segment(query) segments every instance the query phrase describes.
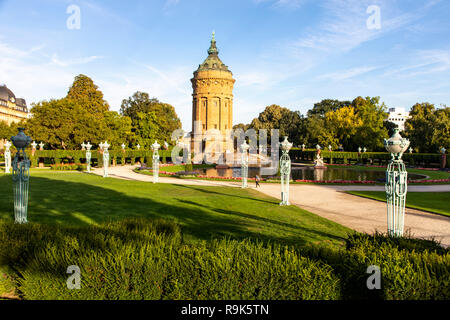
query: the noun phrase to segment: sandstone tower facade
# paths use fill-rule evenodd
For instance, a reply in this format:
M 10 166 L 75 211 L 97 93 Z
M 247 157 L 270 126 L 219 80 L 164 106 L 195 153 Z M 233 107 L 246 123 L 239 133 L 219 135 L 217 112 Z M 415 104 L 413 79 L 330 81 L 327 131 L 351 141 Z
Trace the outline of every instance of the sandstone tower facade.
M 232 76 L 232 72 L 228 68 L 220 59 L 218 55 L 219 52 L 216 46 L 215 36 L 213 31 L 211 44 L 208 50 L 208 56 L 203 63 L 199 65 L 198 69 L 194 72 L 194 76 L 191 80 L 193 91 L 192 126 L 193 140 L 197 139 L 201 139 L 201 135 L 205 135 L 207 130 L 216 130 L 223 138 L 224 143 L 222 149 L 224 151 L 228 149 L 226 142 L 227 135 L 233 126 L 233 88 L 235 81 Z M 203 150 L 208 143 L 207 141 L 203 143 Z

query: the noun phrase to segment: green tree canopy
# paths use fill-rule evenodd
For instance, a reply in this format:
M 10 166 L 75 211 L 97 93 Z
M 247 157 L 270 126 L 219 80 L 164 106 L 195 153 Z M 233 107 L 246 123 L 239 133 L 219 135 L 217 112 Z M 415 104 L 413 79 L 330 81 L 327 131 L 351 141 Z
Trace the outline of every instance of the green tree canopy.
M 419 152 L 432 153 L 438 152 L 439 148 L 443 146 L 448 149 L 450 146 L 450 108 L 445 106 L 440 109 L 436 109 L 434 105 L 426 102 L 424 103 L 416 103 L 411 109 L 409 113 L 410 117 L 405 124 L 405 134 L 410 140 L 410 145 L 414 148 L 419 150 Z
M 308 110 L 307 115 L 309 117 L 315 115 L 317 115 L 321 117 L 325 117 L 326 112 L 335 111 L 345 106 L 351 105 L 351 101 L 342 101 L 330 99 L 325 99 L 321 101 L 316 103 L 315 103 L 312 109 Z
M 55 149 L 80 149 L 80 144 L 84 141 L 89 141 L 95 145 L 105 140 L 107 129 L 106 125 L 102 118 L 98 117 L 87 110 L 85 106 L 70 99 L 63 98 L 57 100 L 43 101 L 33 105 L 31 111 L 34 115 L 26 123 L 27 135 L 31 136 L 33 140 L 42 141 L 47 144 L 46 148 Z
M 384 150 L 383 142 L 388 136 L 388 132 L 384 125 L 384 122 L 388 115 L 386 111 L 386 107 L 384 103 L 380 103 L 380 97 L 366 97 L 365 99 L 361 97 L 357 97 L 352 103 L 356 114 L 359 119 L 361 124 L 357 129 L 351 144 L 348 146 L 354 150 L 360 146 L 365 147 L 370 151 L 379 151 Z
M 81 74 L 76 76 L 72 85 L 69 89 L 66 99 L 72 100 L 85 108 L 90 112 L 96 115 L 101 115 L 105 112 L 109 110 L 109 105 L 104 99 L 103 94 L 94 83 L 92 79 L 85 75 Z
M 173 106 L 169 104 L 161 102 L 155 98 L 150 98 L 148 93 L 137 91 L 129 98 L 123 100 L 120 111 L 122 115 L 131 118 L 133 128 L 132 130 L 135 134 L 138 141 L 140 139 L 145 142 L 139 142 L 142 146 L 146 144 L 148 139 L 153 139 L 150 144 L 154 143 L 154 139 L 149 137 L 159 137 L 158 141 L 162 142 L 164 141 L 171 142 L 171 135 L 174 130 L 181 128 L 181 122 L 177 115 Z M 148 117 L 144 115 L 148 113 Z
M 104 118 L 107 129 L 107 134 L 108 140 L 113 148 L 118 148 L 124 143 L 127 147 L 131 147 L 131 144 L 136 141 L 135 134 L 132 129 L 132 123 L 131 118 L 125 116 L 121 116 L 118 112 L 112 111 L 108 111 L 104 113 Z
M 261 129 L 266 129 L 268 137 L 270 139 L 271 129 L 280 129 L 279 133 L 280 137 L 284 136 L 288 136 L 288 139 L 296 144 L 299 144 L 300 135 L 302 132 L 303 122 L 303 118 L 298 111 L 295 112 L 281 106 L 273 104 L 274 105 L 267 106 L 263 112 L 261 112 L 257 118 L 254 118 L 248 127 L 256 130 L 257 131 Z

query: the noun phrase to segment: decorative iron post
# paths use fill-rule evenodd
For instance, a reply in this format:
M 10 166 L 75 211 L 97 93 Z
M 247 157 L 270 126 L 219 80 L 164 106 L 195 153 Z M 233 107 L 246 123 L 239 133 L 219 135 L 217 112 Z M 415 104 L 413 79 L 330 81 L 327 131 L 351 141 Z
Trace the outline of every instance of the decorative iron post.
M 87 172 L 89 172 L 90 174 L 91 168 L 91 150 L 92 146 L 89 141 L 86 145 L 85 143 L 86 155 L 86 156 Z
M 242 184 L 242 188 L 247 188 L 248 184 L 247 185 L 248 175 L 248 163 L 249 159 L 248 154 L 249 145 L 247 144 L 245 140 L 244 139 L 244 143 L 240 146 L 241 148 L 242 153 L 241 154 L 241 170 Z
M 153 151 L 152 161 L 153 173 L 153 183 L 157 183 L 158 182 L 159 172 L 159 155 L 158 151 L 160 147 L 160 146 L 155 139 L 155 143 L 151 145 L 151 147 Z
M 106 140 L 105 143 L 103 145 L 103 159 L 104 173 L 103 177 L 108 177 L 109 159 L 109 153 L 108 149 L 110 145 L 109 145 Z
M 407 150 L 410 143 L 409 140 L 400 136 L 398 128 L 395 128 L 393 136 L 389 139 L 384 139 L 384 145 L 387 151 L 391 154 L 392 158 L 388 165 L 386 173 L 386 182 L 385 187 L 387 199 L 387 215 L 388 235 L 393 236 L 403 236 L 404 225 L 405 205 L 407 190 L 407 172 L 404 164 L 401 158 L 404 152 Z
M 31 138 L 24 134 L 24 128 L 19 128 L 19 133 L 15 136 L 10 138 L 13 144 L 17 149 L 17 152 L 12 163 L 13 172 L 12 173 L 14 196 L 14 207 L 15 223 L 27 223 L 28 192 L 29 186 L 29 175 L 30 161 L 26 154 L 25 149 L 31 142 Z
M 291 161 L 288 153 L 292 146 L 292 144 L 287 139 L 286 135 L 283 142 L 281 143 L 282 155 L 280 159 L 280 165 L 281 187 L 281 201 L 280 205 L 290 205 L 289 200 L 289 185 L 291 169 Z
M 5 156 L 5 173 L 10 173 L 11 167 L 11 150 L 10 152 L 11 143 L 8 141 L 7 140 L 4 146 L 5 146 L 4 158 Z

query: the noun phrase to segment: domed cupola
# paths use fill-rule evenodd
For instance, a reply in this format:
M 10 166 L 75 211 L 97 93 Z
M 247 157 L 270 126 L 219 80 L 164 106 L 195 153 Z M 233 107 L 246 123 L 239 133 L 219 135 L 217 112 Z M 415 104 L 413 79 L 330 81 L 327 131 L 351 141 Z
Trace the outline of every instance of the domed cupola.
M 0 100 L 7 101 L 14 103 L 16 102 L 16 98 L 13 92 L 9 89 L 3 84 L 4 85 L 0 85 Z
M 215 34 L 213 31 L 212 35 L 211 44 L 207 52 L 208 52 L 208 56 L 203 63 L 198 66 L 200 67 L 196 70 L 198 71 L 215 70 L 219 70 L 226 71 L 231 73 L 231 72 L 228 68 L 220 59 L 218 55 L 219 51 L 216 45 Z

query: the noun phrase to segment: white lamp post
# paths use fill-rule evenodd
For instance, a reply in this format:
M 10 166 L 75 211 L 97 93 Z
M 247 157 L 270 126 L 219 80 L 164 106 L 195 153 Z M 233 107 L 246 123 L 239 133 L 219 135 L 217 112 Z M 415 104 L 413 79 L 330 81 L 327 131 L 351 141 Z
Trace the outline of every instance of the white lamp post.
M 248 184 L 247 185 L 248 175 L 248 160 L 249 162 L 248 156 L 248 152 L 249 146 L 244 139 L 244 143 L 240 146 L 242 151 L 241 156 L 241 166 L 242 188 L 247 188 Z
M 151 147 L 153 151 L 152 161 L 153 173 L 153 183 L 157 183 L 158 182 L 159 174 L 159 155 L 158 151 L 160 147 L 160 146 L 155 139 L 155 141 L 153 145 L 152 143 Z
M 40 149 L 38 150 L 42 151 L 45 144 L 42 142 L 41 141 L 39 145 Z
M 289 184 L 291 168 L 291 161 L 288 153 L 292 146 L 292 144 L 287 139 L 286 135 L 283 142 L 281 143 L 282 155 L 280 159 L 280 165 L 281 187 L 281 201 L 280 205 L 290 205 L 289 200 Z
M 86 145 L 85 143 L 86 153 L 86 160 L 87 168 L 87 172 L 90 172 L 91 167 L 90 162 L 91 164 L 91 151 L 90 151 L 92 146 L 89 141 Z M 83 143 L 84 145 L 84 142 Z
M 407 172 L 404 164 L 401 158 L 404 152 L 407 150 L 410 143 L 409 140 L 400 136 L 398 128 L 395 128 L 393 136 L 389 139 L 384 139 L 384 145 L 392 157 L 388 165 L 386 173 L 386 182 L 385 187 L 387 198 L 387 214 L 388 234 L 391 236 L 403 236 L 404 225 L 405 205 L 407 190 Z
M 105 142 L 102 146 L 103 150 L 103 159 L 104 173 L 103 177 L 108 177 L 109 158 L 109 153 L 108 149 L 110 145 L 109 145 L 106 140 Z
M 11 143 L 8 141 L 7 140 L 4 146 L 5 146 L 5 150 L 4 154 L 5 158 L 5 173 L 10 173 L 11 167 L 11 150 L 10 152 Z

